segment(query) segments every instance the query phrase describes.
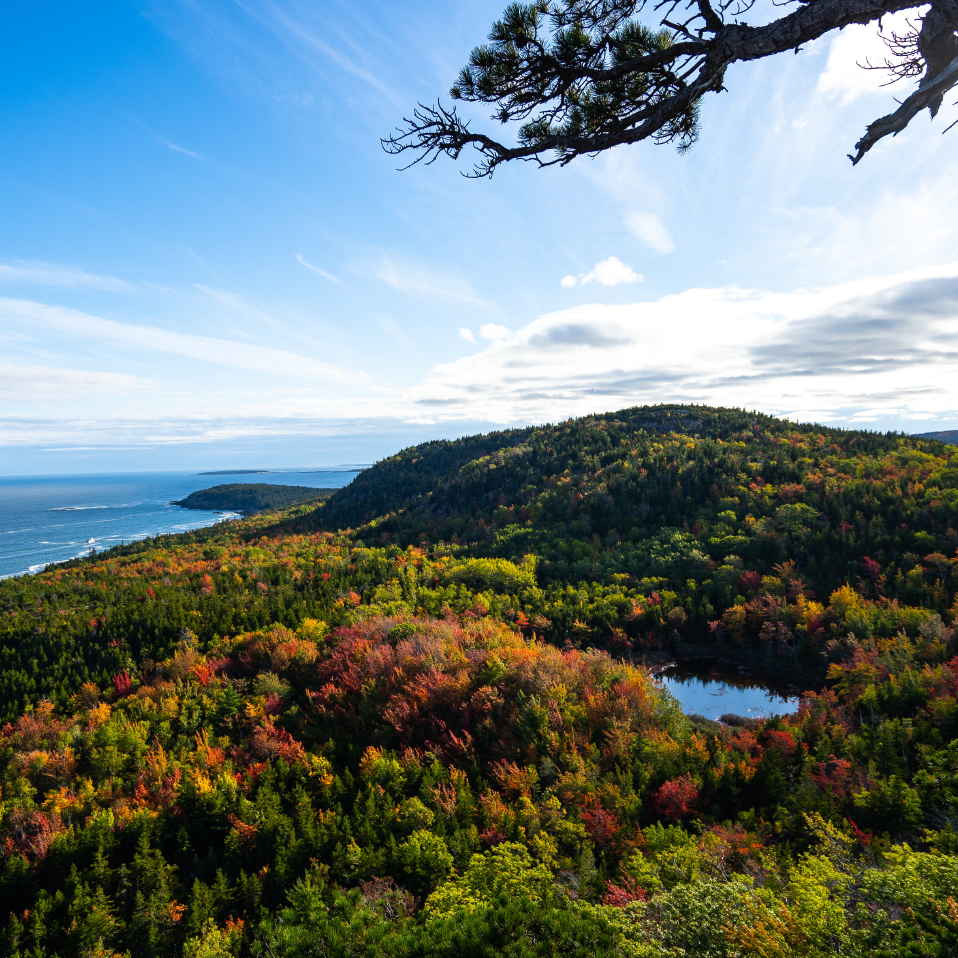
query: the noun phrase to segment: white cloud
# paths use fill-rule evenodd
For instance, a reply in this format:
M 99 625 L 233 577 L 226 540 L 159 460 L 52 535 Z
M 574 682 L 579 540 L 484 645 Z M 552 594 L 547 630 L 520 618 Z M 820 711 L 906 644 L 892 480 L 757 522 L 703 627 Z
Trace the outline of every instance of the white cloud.
M 735 288 L 694 289 L 654 301 L 615 306 L 586 305 L 541 316 L 511 335 L 470 356 L 434 367 L 424 383 L 406 394 L 419 408 L 450 419 L 474 416 L 477 408 L 497 422 L 554 420 L 557 413 L 574 414 L 668 400 L 787 410 L 801 418 L 883 419 L 941 415 L 958 404 L 958 263 L 815 290 L 780 293 Z
M 794 422 L 806 422 L 827 423 L 841 418 L 832 410 L 807 409 L 803 408 L 787 412 L 782 412 L 777 414 L 782 418 Z
M 296 254 L 297 261 L 306 268 L 328 280 L 341 286 L 345 285 L 339 278 L 319 267 L 309 263 L 303 258 L 301 254 Z
M 2 363 L 0 367 L 0 399 L 18 402 L 38 402 L 84 398 L 92 395 L 109 396 L 150 385 L 147 381 L 128 374 L 32 366 L 24 366 Z
M 382 281 L 396 290 L 411 295 L 430 297 L 437 296 L 447 297 L 481 305 L 488 305 L 460 278 L 417 265 L 408 263 L 400 263 L 388 257 L 384 257 L 376 267 L 376 276 Z
M 646 245 L 659 253 L 664 254 L 674 251 L 675 247 L 675 242 L 669 230 L 659 215 L 646 211 L 634 210 L 626 214 L 625 221 L 627 228 Z
M 94 274 L 76 267 L 44 262 L 15 260 L 0 264 L 0 282 L 78 289 L 93 289 L 114 292 L 131 293 L 136 291 L 136 287 L 113 276 Z
M 361 373 L 292 352 L 271 347 L 167 330 L 153 326 L 128 324 L 102 318 L 82 311 L 23 300 L 0 298 L 0 325 L 8 323 L 16 328 L 26 322 L 32 330 L 41 327 L 57 330 L 82 342 L 100 342 L 127 347 L 149 353 L 158 351 L 234 368 L 321 381 L 355 380 Z
M 861 409 L 855 412 L 852 416 L 853 420 L 874 421 L 884 418 L 894 418 L 899 416 L 907 411 L 895 406 L 884 406 L 884 407 Z
M 480 335 L 486 339 L 495 342 L 507 339 L 513 335 L 512 330 L 502 325 L 491 323 L 480 326 Z
M 626 283 L 641 282 L 644 278 L 614 256 L 611 256 L 607 259 L 599 263 L 587 274 L 580 281 L 580 285 L 585 285 L 594 281 L 607 286 L 612 286 Z
M 568 275 L 562 279 L 560 285 L 564 288 L 572 288 L 577 285 L 583 286 L 593 282 L 597 282 L 606 286 L 612 286 L 626 283 L 641 282 L 644 278 L 614 256 L 610 256 L 609 258 L 599 263 L 589 272 L 578 277 Z
M 466 341 L 474 344 L 476 341 L 475 337 L 471 329 L 461 327 L 459 330 L 459 335 L 462 339 Z
M 916 10 L 902 11 L 882 18 L 880 34 L 877 21 L 866 25 L 852 24 L 833 36 L 825 69 L 818 78 L 817 91 L 826 96 L 840 99 L 843 105 L 848 104 L 862 96 L 876 94 L 888 96 L 889 90 L 883 87 L 891 77 L 883 70 L 870 70 L 861 68 L 867 63 L 878 67 L 893 57 L 881 36 L 889 38 L 894 34 L 903 35 L 910 31 L 909 20 L 917 25 L 920 17 L 928 8 L 923 7 Z

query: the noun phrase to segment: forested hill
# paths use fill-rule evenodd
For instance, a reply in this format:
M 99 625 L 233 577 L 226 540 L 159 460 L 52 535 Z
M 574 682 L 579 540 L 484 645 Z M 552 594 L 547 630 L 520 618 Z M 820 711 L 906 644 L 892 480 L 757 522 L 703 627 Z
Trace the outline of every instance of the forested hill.
M 703 619 L 730 604 L 738 590 L 731 587 L 745 564 L 762 576 L 778 576 L 774 567 L 791 560 L 809 590 L 824 594 L 861 576 L 865 557 L 879 568 L 868 572 L 890 596 L 924 602 L 927 580 L 914 571 L 928 554 L 953 554 L 958 542 L 958 458 L 950 447 L 931 439 L 795 425 L 766 415 L 705 407 L 656 406 L 635 408 L 551 425 L 412 447 L 370 468 L 300 523 L 329 529 L 353 527 L 366 544 L 450 543 L 461 554 L 516 559 L 535 553 L 540 581 L 610 581 L 614 575 L 661 581 L 661 585 L 688 594 L 690 581 L 699 585 L 685 606 L 690 615 Z
M 194 492 L 183 499 L 172 503 L 188 509 L 240 511 L 248 515 L 269 510 L 288 509 L 293 506 L 325 498 L 331 495 L 335 490 L 317 488 L 260 483 L 229 483 Z
M 415 446 L 377 463 L 336 494 L 315 521 L 327 528 L 357 527 L 389 513 L 410 510 L 427 523 L 430 530 L 447 537 L 466 531 L 465 517 L 486 518 L 499 501 L 524 502 L 533 490 L 559 474 L 592 472 L 623 457 L 622 443 L 638 436 L 658 435 L 676 430 L 723 438 L 736 429 L 748 428 L 755 421 L 775 422 L 768 417 L 748 415 L 735 410 L 711 410 L 704 407 L 642 407 L 540 427 L 501 431 L 450 441 L 435 441 Z M 408 514 L 405 522 L 416 521 Z

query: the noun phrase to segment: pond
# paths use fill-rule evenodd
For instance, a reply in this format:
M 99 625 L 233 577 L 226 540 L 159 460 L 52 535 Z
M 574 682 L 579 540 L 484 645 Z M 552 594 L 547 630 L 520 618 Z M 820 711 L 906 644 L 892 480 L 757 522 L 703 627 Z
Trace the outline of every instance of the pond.
M 695 660 L 672 665 L 655 676 L 656 682 L 667 690 L 678 700 L 686 714 L 698 714 L 717 721 L 726 713 L 748 718 L 766 718 L 774 714 L 783 715 L 797 712 L 800 699 L 780 681 L 756 671 L 729 663 L 721 663 L 714 660 Z

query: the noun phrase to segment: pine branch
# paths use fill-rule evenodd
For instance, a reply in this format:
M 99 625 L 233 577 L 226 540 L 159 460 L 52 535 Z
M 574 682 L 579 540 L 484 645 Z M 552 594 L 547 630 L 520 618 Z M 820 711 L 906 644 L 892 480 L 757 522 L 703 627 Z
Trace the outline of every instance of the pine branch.
M 474 49 L 450 95 L 455 99 L 494 106 L 493 118 L 503 124 L 521 122 L 514 146 L 472 129 L 453 107 L 420 105 L 395 134 L 381 141 L 386 152 L 415 156 L 404 169 L 422 162 L 429 166 L 442 154 L 457 159 L 467 146 L 480 154 L 470 176 L 490 176 L 499 165 L 515 160 L 532 161 L 541 167 L 567 164 L 577 156 L 598 154 L 615 146 L 649 139 L 687 149 L 697 140 L 699 107 L 706 94 L 723 91 L 729 66 L 798 50 L 808 42 L 849 25 L 870 23 L 889 13 L 916 8 L 915 0 L 804 0 L 796 9 L 766 25 L 754 26 L 734 21 L 750 8 L 752 0 L 661 0 L 655 7 L 661 28 L 654 31 L 637 20 L 645 8 L 644 0 L 539 0 L 531 4 L 513 3 L 492 27 L 489 43 Z M 958 82 L 958 0 L 937 0 L 921 20 L 921 28 L 887 43 L 894 58 L 883 66 L 896 78 L 926 74 L 919 88 L 896 112 L 873 123 L 856 146 L 855 164 L 882 137 L 899 132 L 926 106 L 934 116 L 945 92 Z M 687 19 L 672 17 L 681 6 L 690 13 Z

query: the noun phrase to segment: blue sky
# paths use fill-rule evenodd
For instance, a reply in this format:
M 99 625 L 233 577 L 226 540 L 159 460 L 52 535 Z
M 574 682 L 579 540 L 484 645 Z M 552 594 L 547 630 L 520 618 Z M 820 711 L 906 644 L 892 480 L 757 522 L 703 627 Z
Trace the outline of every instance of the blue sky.
M 416 441 L 657 401 L 723 403 L 825 422 L 914 431 L 958 427 L 958 185 L 953 158 L 958 129 L 941 134 L 958 113 L 949 103 L 933 125 L 922 115 L 904 134 L 875 148 L 856 169 L 845 158 L 868 122 L 893 108 L 896 91 L 854 63 L 883 52 L 873 28 L 852 28 L 794 55 L 731 69 L 726 92 L 705 103 L 701 141 L 687 156 L 644 143 L 546 172 L 524 165 L 501 169 L 491 181 L 467 181 L 451 161 L 400 173 L 378 143 L 417 103 L 445 92 L 502 3 L 368 3 L 177 0 L 143 3 L 105 0 L 92 6 L 54 2 L 9 8 L 0 46 L 0 472 L 9 474 L 152 468 L 319 465 L 371 461 Z

